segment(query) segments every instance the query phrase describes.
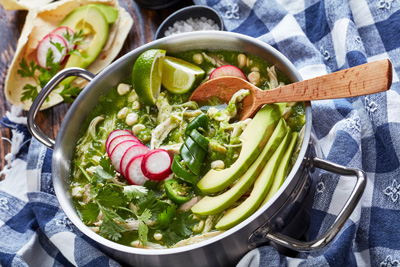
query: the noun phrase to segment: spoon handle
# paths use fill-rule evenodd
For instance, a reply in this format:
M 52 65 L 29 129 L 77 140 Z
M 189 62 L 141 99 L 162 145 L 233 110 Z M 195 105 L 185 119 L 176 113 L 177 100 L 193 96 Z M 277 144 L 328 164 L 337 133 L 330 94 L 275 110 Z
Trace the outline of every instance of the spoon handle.
M 343 70 L 322 76 L 266 91 L 258 90 L 255 98 L 256 106 L 268 103 L 281 102 L 308 101 L 316 100 L 342 98 L 352 97 L 382 92 L 390 88 L 392 80 L 392 67 L 391 63 L 388 59 L 384 59 Z

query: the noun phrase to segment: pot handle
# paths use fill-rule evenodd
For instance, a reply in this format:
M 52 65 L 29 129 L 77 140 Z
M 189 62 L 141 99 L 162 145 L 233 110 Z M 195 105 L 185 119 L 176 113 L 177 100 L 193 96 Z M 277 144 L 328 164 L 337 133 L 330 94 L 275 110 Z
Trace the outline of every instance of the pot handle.
M 29 110 L 28 115 L 27 122 L 28 128 L 31 134 L 42 143 L 53 150 L 55 143 L 55 141 L 42 132 L 40 128 L 36 125 L 36 117 L 39 110 L 41 106 L 44 102 L 50 93 L 58 86 L 60 82 L 66 78 L 71 76 L 75 76 L 83 78 L 90 82 L 95 76 L 95 75 L 88 71 L 84 69 L 78 68 L 67 68 L 59 72 L 49 81 L 39 93 L 33 102 Z
M 313 160 L 313 167 L 315 167 L 341 175 L 352 176 L 356 176 L 357 180 L 354 188 L 344 206 L 336 218 L 336 219 L 332 225 L 326 232 L 316 239 L 311 241 L 300 241 L 280 233 L 274 231 L 267 227 L 263 229 L 260 228 L 255 232 L 260 231 L 257 235 L 261 234 L 266 238 L 275 243 L 296 251 L 304 252 L 316 250 L 322 248 L 334 238 L 343 226 L 355 208 L 359 201 L 366 186 L 366 174 L 364 171 L 357 169 L 345 167 L 328 161 L 315 157 Z M 255 247 L 256 243 L 249 243 L 249 248 L 251 249 Z

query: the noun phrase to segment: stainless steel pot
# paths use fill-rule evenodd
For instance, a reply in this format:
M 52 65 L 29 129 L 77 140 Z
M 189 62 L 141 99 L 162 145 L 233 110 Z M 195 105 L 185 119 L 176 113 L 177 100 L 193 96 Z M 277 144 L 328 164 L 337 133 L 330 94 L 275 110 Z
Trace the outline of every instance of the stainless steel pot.
M 118 84 L 121 79 L 130 76 L 133 64 L 141 53 L 152 48 L 160 48 L 173 52 L 195 49 L 220 49 L 241 51 L 254 54 L 272 63 L 293 82 L 301 80 L 301 76 L 289 60 L 271 46 L 248 36 L 226 32 L 208 32 L 204 31 L 177 35 L 154 41 L 130 52 L 109 66 L 95 77 L 83 69 L 67 69 L 56 75 L 40 93 L 34 102 L 28 114 L 28 126 L 33 136 L 49 147 L 53 149 L 52 172 L 55 192 L 62 208 L 68 217 L 79 230 L 98 243 L 105 252 L 122 263 L 138 266 L 233 266 L 250 249 L 270 241 L 298 251 L 309 251 L 320 248 L 332 240 L 348 218 L 358 202 L 366 185 L 366 176 L 363 171 L 344 167 L 323 160 L 315 156 L 314 141 L 312 137 L 312 127 L 311 104 L 306 102 L 306 119 L 304 139 L 299 156 L 292 170 L 279 190 L 269 202 L 240 224 L 209 240 L 183 247 L 160 250 L 135 248 L 121 245 L 108 240 L 93 232 L 81 222 L 73 206 L 69 188 L 70 164 L 79 131 L 88 115 L 97 103 L 99 97 Z M 312 173 L 316 167 L 342 175 L 356 176 L 356 184 L 349 198 L 333 224 L 327 231 L 315 240 L 304 242 L 285 235 L 281 232 L 292 218 L 296 216 L 298 209 L 303 206 L 313 187 Z M 78 76 L 86 79 L 90 82 L 75 101 L 66 115 L 55 141 L 47 137 L 36 125 L 35 118 L 40 107 L 50 93 L 59 82 L 69 76 Z

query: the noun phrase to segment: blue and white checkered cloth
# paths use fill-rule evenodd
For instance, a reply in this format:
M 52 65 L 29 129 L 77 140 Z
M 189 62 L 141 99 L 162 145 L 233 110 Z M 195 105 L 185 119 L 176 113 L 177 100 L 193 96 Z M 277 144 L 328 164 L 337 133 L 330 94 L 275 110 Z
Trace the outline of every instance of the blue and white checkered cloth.
M 250 251 L 240 262 L 239 266 L 394 266 L 400 266 L 400 90 L 400 0 L 198 0 L 194 0 L 196 4 L 207 5 L 217 10 L 224 19 L 226 30 L 250 35 L 274 46 L 291 60 L 305 79 L 388 57 L 394 66 L 393 84 L 389 92 L 348 99 L 316 101 L 312 103 L 313 124 L 323 157 L 338 164 L 363 169 L 368 175 L 367 187 L 359 204 L 336 238 L 322 250 L 308 253 L 300 253 L 295 259 L 281 255 L 270 245 Z M 12 141 L 23 146 L 19 149 L 14 147 L 8 158 L 8 165 L 3 169 L 6 179 L 0 183 L 0 265 L 5 266 L 103 266 L 118 266 L 118 264 L 99 251 L 94 244 L 74 227 L 59 208 L 52 190 L 50 164 L 52 152 L 32 138 L 28 149 L 28 143 L 23 141 L 30 137 L 26 130 L 15 117 L 9 114 L 8 119 L 3 120 L 3 124 L 16 130 Z M 323 171 L 318 178 L 309 234 L 309 240 L 314 239 L 329 228 L 355 184 L 351 179 Z

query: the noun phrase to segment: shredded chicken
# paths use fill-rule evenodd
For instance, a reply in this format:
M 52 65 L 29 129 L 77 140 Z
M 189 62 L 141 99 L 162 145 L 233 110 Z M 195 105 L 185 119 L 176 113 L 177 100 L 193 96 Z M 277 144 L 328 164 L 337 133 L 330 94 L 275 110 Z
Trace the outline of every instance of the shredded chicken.
M 212 140 L 210 140 L 208 147 L 209 150 L 211 151 L 215 151 L 219 153 L 226 153 L 227 151 L 227 149 L 223 146 L 216 142 Z
M 170 132 L 174 129 L 179 126 L 180 122 L 182 121 L 181 117 L 180 117 L 172 115 L 170 117 L 156 127 L 156 128 L 152 130 L 151 143 L 150 142 L 151 149 L 158 148 L 167 137 Z
M 216 67 L 219 67 L 223 65 L 229 65 L 226 62 L 215 56 L 211 55 L 212 56 L 205 54 L 207 53 L 202 52 L 202 54 L 206 61 L 210 63 Z
M 100 228 L 96 226 L 97 227 L 89 227 L 89 229 L 96 233 L 99 233 L 100 229 Z
M 164 90 L 158 97 L 156 103 L 156 105 L 159 111 L 158 113 L 157 122 L 159 124 L 163 123 L 163 122 L 169 118 L 172 111 L 172 107 L 169 103 L 166 94 L 166 93 Z
M 80 198 L 83 196 L 83 193 L 85 189 L 81 187 L 77 186 L 78 187 L 73 187 L 71 193 L 73 197 Z
M 252 120 L 249 118 L 243 121 L 236 122 L 234 128 L 231 134 L 231 138 L 232 137 L 240 136 L 241 134 L 250 122 Z
M 192 237 L 184 240 L 182 240 L 175 244 L 173 247 L 180 247 L 184 246 L 198 243 L 216 236 L 222 233 L 222 231 L 212 231 L 214 232 L 210 232 L 195 236 Z
M 194 118 L 198 116 L 203 113 L 201 110 L 197 109 L 195 110 L 186 110 L 183 112 L 183 116 L 187 118 Z
M 178 143 L 174 144 L 165 146 L 160 146 L 160 148 L 165 149 L 169 154 L 173 159 L 173 157 L 174 155 L 179 153 L 180 151 L 180 149 L 183 143 Z
M 102 211 L 100 211 L 97 218 L 96 219 L 96 220 L 93 224 L 96 226 L 100 226 L 103 222 L 103 215 Z
M 84 188 L 83 196 L 83 200 L 82 200 L 85 204 L 89 203 L 89 202 L 92 198 L 90 194 L 90 184 L 86 184 Z
M 244 98 L 250 94 L 250 91 L 246 89 L 241 89 L 235 93 L 232 97 L 228 104 L 228 106 L 224 109 L 215 113 L 214 114 L 215 111 L 212 112 L 214 113 L 210 113 L 215 120 L 222 122 L 229 122 L 230 119 L 236 116 L 237 112 L 237 105 L 235 104 L 242 102 Z
M 199 108 L 198 104 L 194 101 L 190 101 L 180 104 L 171 105 L 171 107 L 176 109 L 177 108 L 185 108 L 193 110 L 197 110 Z
M 202 197 L 198 196 L 193 198 L 192 199 L 185 203 L 181 205 L 178 209 L 178 211 L 189 211 L 201 198 Z
M 88 129 L 83 137 L 79 140 L 78 141 L 77 149 L 78 155 L 78 157 L 84 157 L 84 155 L 90 148 L 92 144 L 90 141 L 91 140 L 95 139 L 96 135 L 96 127 L 99 122 L 105 119 L 101 116 L 96 116 L 90 123 Z
M 204 234 L 209 232 L 212 231 L 212 230 L 220 215 L 209 215 L 206 220 L 205 222 L 205 226 L 202 233 Z
M 139 228 L 139 220 L 131 219 L 127 220 L 126 221 L 123 225 L 127 230 L 138 230 Z M 149 226 L 153 226 L 157 223 L 154 221 L 149 220 L 144 223 Z
M 113 177 L 112 180 L 112 182 L 118 185 L 122 186 L 126 186 L 126 183 L 120 181 L 119 178 L 120 177 Z
M 268 85 L 270 89 L 271 89 L 283 86 L 286 84 L 282 82 L 279 82 L 277 76 L 275 66 L 271 66 L 273 67 L 267 68 L 268 75 L 270 80 L 269 79 Z
M 125 229 L 128 230 L 138 230 L 139 228 L 139 221 L 137 220 L 128 220 L 130 221 L 126 221 L 126 223 L 124 225 Z

